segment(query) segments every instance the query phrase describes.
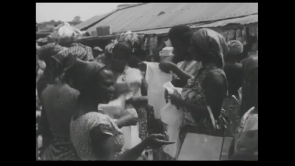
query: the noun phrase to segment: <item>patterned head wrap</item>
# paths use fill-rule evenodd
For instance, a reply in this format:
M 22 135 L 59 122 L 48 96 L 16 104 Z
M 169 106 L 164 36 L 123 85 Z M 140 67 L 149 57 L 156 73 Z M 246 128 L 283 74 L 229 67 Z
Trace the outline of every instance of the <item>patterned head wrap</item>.
M 226 55 L 228 51 L 228 47 L 225 39 L 222 35 L 210 29 L 204 28 L 202 28 L 195 33 L 192 38 L 192 43 L 193 45 L 197 45 L 199 49 L 200 49 L 208 55 L 212 56 L 213 58 L 217 60 L 217 64 L 221 67 L 223 68 L 224 64 L 224 55 Z
M 236 40 L 232 40 L 227 43 L 227 44 L 229 48 L 229 50 L 228 54 L 231 55 L 237 55 L 243 52 L 243 45 L 240 41 Z
M 73 43 L 69 49 L 67 51 L 71 54 L 84 61 L 90 61 L 94 60 L 94 59 L 91 47 L 89 47 L 79 43 Z
M 72 66 L 77 58 L 83 61 L 89 61 L 94 60 L 94 59 L 91 48 L 81 44 L 75 43 L 69 48 L 64 50 L 53 56 L 51 57 L 61 64 L 64 68 L 65 69 L 67 69 Z

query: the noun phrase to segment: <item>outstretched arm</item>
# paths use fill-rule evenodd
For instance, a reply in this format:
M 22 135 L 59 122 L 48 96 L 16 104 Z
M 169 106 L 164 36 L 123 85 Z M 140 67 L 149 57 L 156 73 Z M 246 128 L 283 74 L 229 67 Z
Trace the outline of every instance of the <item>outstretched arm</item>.
M 182 82 L 187 82 L 187 80 L 192 78 L 193 76 L 187 73 L 183 70 L 178 67 L 176 67 L 178 66 L 174 64 L 171 69 L 173 73 L 174 73 L 179 77 Z
M 166 73 L 171 71 L 176 74 L 179 78 L 181 80 L 186 82 L 188 79 L 192 78 L 192 75 L 191 75 L 187 73 L 181 69 L 175 64 L 171 62 L 162 62 L 159 64 L 159 68 L 163 71 L 166 72 Z
M 215 117 L 219 115 L 222 105 L 223 100 L 226 94 L 227 88 L 225 83 L 225 79 L 221 74 L 217 73 L 210 73 L 205 79 L 203 83 L 204 92 L 206 97 L 207 105 L 209 105 L 212 110 Z M 206 115 L 208 115 L 208 112 L 206 106 L 199 105 L 195 103 L 188 101 L 183 100 L 180 96 L 179 94 L 171 94 L 173 95 L 168 95 L 171 101 L 171 103 L 178 107 L 184 107 L 189 110 L 192 114 L 194 116 L 193 114 L 196 113 Z

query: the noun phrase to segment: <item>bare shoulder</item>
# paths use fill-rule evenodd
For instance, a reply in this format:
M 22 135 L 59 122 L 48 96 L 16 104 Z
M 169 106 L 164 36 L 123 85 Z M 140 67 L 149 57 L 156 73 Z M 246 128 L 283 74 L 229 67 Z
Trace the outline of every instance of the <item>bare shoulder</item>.
M 225 76 L 223 70 L 218 71 L 220 70 L 216 71 L 210 71 L 207 75 L 204 81 L 206 84 L 217 85 L 224 84 L 226 80 L 225 81 Z

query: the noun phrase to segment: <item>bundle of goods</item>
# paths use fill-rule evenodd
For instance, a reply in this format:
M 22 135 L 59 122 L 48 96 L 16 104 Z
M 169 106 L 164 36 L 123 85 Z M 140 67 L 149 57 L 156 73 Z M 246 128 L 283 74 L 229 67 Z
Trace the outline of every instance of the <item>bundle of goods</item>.
M 60 44 L 63 43 L 71 43 L 86 36 L 87 35 L 86 33 L 88 32 L 83 32 L 71 26 L 70 25 L 69 23 L 65 22 L 64 22 L 58 26 L 59 27 L 54 28 L 54 32 L 49 35 L 46 39 L 41 39 L 43 40 L 47 40 L 47 42 L 56 42 Z

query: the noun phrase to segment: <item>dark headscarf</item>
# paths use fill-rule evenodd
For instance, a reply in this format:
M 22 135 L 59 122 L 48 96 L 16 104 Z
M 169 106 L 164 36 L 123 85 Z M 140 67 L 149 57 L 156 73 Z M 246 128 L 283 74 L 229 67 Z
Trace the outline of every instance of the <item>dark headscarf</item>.
M 47 44 L 43 46 L 39 49 L 39 59 L 44 61 L 46 64 L 47 65 L 49 64 L 51 56 L 55 55 L 61 51 L 65 49 L 65 48 L 56 43 L 50 43 L 48 44 Z
M 205 53 L 206 53 L 206 56 L 212 56 L 210 57 L 216 61 L 217 68 L 218 67 L 223 68 L 224 64 L 224 56 L 228 51 L 228 47 L 225 38 L 220 34 L 210 29 L 204 28 L 202 28 L 195 33 L 192 38 L 192 44 L 195 45 Z

